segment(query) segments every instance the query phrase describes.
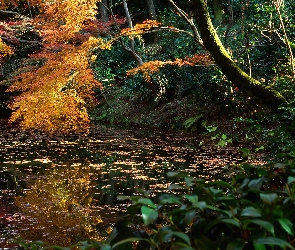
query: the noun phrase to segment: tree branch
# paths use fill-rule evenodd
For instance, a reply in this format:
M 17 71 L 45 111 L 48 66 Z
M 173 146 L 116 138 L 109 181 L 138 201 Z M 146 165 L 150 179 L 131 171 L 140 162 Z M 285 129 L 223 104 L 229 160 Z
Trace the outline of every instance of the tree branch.
M 194 25 L 193 17 L 191 17 L 185 12 L 176 5 L 173 1 L 174 0 L 169 0 L 169 1 L 177 12 L 178 12 L 185 21 L 190 25 L 191 29 L 193 32 L 194 36 L 193 36 L 196 42 L 205 50 L 207 50 L 204 45 L 201 37 L 195 24 Z

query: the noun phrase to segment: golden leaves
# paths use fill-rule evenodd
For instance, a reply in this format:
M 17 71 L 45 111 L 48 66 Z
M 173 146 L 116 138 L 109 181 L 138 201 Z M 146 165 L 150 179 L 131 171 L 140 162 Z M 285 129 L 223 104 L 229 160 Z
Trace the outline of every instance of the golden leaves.
M 147 62 L 142 65 L 127 71 L 127 76 L 130 76 L 135 75 L 139 73 L 142 73 L 145 80 L 147 81 L 151 81 L 151 74 L 158 72 L 159 72 L 160 68 L 161 68 L 167 65 L 174 65 L 178 67 L 181 67 L 186 65 L 189 66 L 204 65 L 204 66 L 212 64 L 213 62 L 212 58 L 207 54 L 197 54 L 191 57 L 188 56 L 183 59 L 176 58 L 174 61 L 169 60 L 167 61 L 157 61 L 159 60 L 151 61 Z
M 126 28 L 121 30 L 120 34 L 125 36 L 128 35 L 128 36 L 133 35 L 140 35 L 147 31 L 153 29 L 151 28 L 156 28 L 160 26 L 161 23 L 155 20 L 146 20 L 139 24 L 137 24 L 132 28 Z
M 10 55 L 14 54 L 14 52 L 12 48 L 4 43 L 2 39 L 0 37 L 0 59 Z
M 93 106 L 94 100 L 92 93 L 94 87 L 99 87 L 100 83 L 94 79 L 93 73 L 89 66 L 89 62 L 91 58 L 90 48 L 97 43 L 97 38 L 90 38 L 84 43 L 78 47 L 71 45 L 66 46 L 58 52 L 54 53 L 49 49 L 48 52 L 43 52 L 36 56 L 32 56 L 33 59 L 42 56 L 46 58 L 46 62 L 43 66 L 36 70 L 23 73 L 19 77 L 9 89 L 9 91 L 26 91 L 16 98 L 14 102 L 11 106 L 15 110 L 11 118 L 11 122 L 19 122 L 22 128 L 27 129 L 35 129 L 43 131 L 47 133 L 85 133 L 89 133 L 89 120 L 87 108 Z
M 80 31 L 84 28 L 86 23 L 90 20 L 94 20 L 97 13 L 97 9 L 96 0 L 70 0 L 66 1 L 62 0 L 54 0 L 56 1 L 51 1 L 44 5 L 44 12 L 39 17 L 35 19 L 35 24 L 40 27 L 45 38 L 47 43 L 58 42 L 65 41 L 73 37 L 76 33 Z

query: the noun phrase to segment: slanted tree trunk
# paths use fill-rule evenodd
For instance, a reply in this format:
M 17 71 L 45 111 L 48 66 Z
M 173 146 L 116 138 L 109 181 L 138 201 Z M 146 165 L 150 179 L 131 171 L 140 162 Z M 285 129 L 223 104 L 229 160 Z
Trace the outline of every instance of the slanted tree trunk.
M 208 10 L 206 0 L 192 0 L 190 8 L 196 20 L 205 48 L 210 52 L 216 63 L 221 69 L 224 75 L 236 86 L 245 94 L 249 96 L 257 99 L 269 107 L 274 111 L 277 111 L 279 106 L 282 104 L 287 104 L 287 102 L 283 96 L 278 92 L 269 86 L 265 85 L 251 77 L 246 73 L 240 69 L 227 52 L 220 40 L 212 24 Z

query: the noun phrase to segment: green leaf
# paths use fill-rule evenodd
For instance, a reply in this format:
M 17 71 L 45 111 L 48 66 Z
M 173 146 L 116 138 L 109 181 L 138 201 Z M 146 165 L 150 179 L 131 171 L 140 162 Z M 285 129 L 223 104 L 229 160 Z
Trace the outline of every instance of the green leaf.
M 262 186 L 263 182 L 263 178 L 257 178 L 259 179 L 254 179 L 249 182 L 248 185 L 249 188 L 255 190 L 260 190 Z
M 230 224 L 235 226 L 239 228 L 241 228 L 241 226 L 239 222 L 233 219 L 218 219 L 214 220 L 207 224 L 205 228 L 205 231 L 207 231 L 217 224 L 223 223 L 226 224 Z
M 247 162 L 244 162 L 240 165 L 242 165 L 242 168 L 246 171 L 250 171 L 254 169 L 252 168 L 255 168 L 253 165 Z
M 198 195 L 192 194 L 187 194 L 183 196 L 193 204 L 197 202 L 198 202 Z
M 202 234 L 198 236 L 199 237 L 194 238 L 194 244 L 196 247 L 196 249 L 207 250 L 217 249 L 216 246 L 213 241 L 208 238 Z
M 172 230 L 169 226 L 165 226 L 161 228 L 160 228 L 157 235 L 158 236 L 160 241 L 159 243 L 162 242 L 166 242 L 170 241 L 170 240 L 173 235 Z M 155 238 L 154 239 L 155 241 Z
M 190 238 L 185 233 L 181 232 L 173 231 L 173 234 L 178 237 L 185 241 L 189 246 L 190 244 Z
M 160 196 L 159 199 L 159 203 L 162 204 L 167 204 L 165 203 L 172 204 L 181 204 L 180 200 L 181 199 L 176 196 L 172 194 L 164 194 Z
M 261 213 L 260 210 L 257 209 L 253 207 L 246 207 L 248 208 L 244 208 L 241 213 L 241 216 L 256 217 L 261 217 Z
M 224 192 L 223 191 L 222 189 L 216 189 L 212 187 L 209 187 L 208 189 L 210 192 L 211 193 L 215 196 L 216 195 Z
M 264 203 L 270 205 L 271 205 L 276 202 L 276 201 L 278 197 L 279 196 L 275 193 L 260 193 L 260 197 L 263 202 Z
M 150 207 L 155 209 L 157 207 L 153 202 L 151 199 L 146 198 L 142 198 L 138 200 L 138 203 L 145 205 L 151 206 Z
M 274 237 L 267 237 L 263 238 L 260 238 L 254 241 L 254 245 L 258 244 L 265 245 L 274 245 L 279 246 L 284 249 L 287 248 L 291 248 L 289 249 L 295 250 L 295 249 L 292 245 L 285 241 L 281 239 Z
M 212 185 L 217 186 L 215 185 L 222 187 L 233 189 L 235 188 L 227 182 L 223 181 L 215 181 L 209 184 Z
M 241 148 L 240 150 L 242 153 L 242 157 L 249 157 L 250 155 L 250 150 L 246 148 Z
M 254 220 L 248 219 L 250 220 L 245 220 L 243 223 L 246 228 L 248 224 L 253 223 L 261 227 L 262 227 L 269 232 L 274 236 L 274 228 L 273 224 L 270 223 L 270 222 L 262 220 L 256 219 L 252 219 Z
M 294 182 L 295 182 L 295 177 L 289 176 L 288 177 L 288 182 L 286 183 L 290 184 Z
M 157 219 L 158 216 L 158 212 L 155 210 L 148 207 L 144 205 L 141 208 L 142 217 L 145 225 L 146 225 L 146 226 L 150 224 L 156 219 Z
M 246 244 L 245 240 L 238 238 L 236 239 L 235 239 L 230 242 L 229 243 L 226 248 L 226 250 L 242 250 L 245 244 Z
M 186 224 L 187 225 L 188 225 L 192 222 L 196 215 L 196 209 L 192 209 L 188 211 L 187 211 L 184 218 L 183 217 L 182 223 Z
M 255 152 L 256 152 L 260 150 L 264 150 L 265 149 L 264 146 L 261 146 L 257 148 L 256 147 Z
M 118 248 L 118 246 L 129 242 L 142 241 L 140 240 L 146 241 L 150 243 L 150 240 L 144 238 L 140 238 L 132 237 L 134 238 L 129 238 L 122 240 L 118 242 L 112 246 L 112 249 L 116 249 L 117 246 Z
M 264 245 L 260 244 L 254 244 L 254 249 L 257 250 L 266 250 L 266 247 Z
M 185 250 L 195 250 L 195 249 L 188 245 L 184 243 L 180 242 L 174 242 L 171 244 L 172 248 L 170 249 Z
M 279 219 L 278 220 L 278 221 L 284 230 L 289 234 L 293 236 L 294 236 L 294 229 L 293 224 L 289 219 L 285 218 L 281 218 Z
M 239 228 L 241 228 L 241 225 L 237 220 L 233 219 L 222 219 L 221 222 L 228 224 L 234 225 L 235 226 Z
M 206 207 L 206 202 L 202 201 L 199 202 L 198 200 L 198 196 L 193 194 L 190 194 L 182 196 L 189 200 L 192 204 L 192 205 L 194 208 L 198 208 L 202 210 L 203 211 Z
M 288 166 L 288 164 L 284 163 L 275 163 L 273 167 L 276 169 L 281 168 Z
M 226 146 L 227 144 L 224 140 L 220 140 L 217 144 L 217 146 L 222 147 Z

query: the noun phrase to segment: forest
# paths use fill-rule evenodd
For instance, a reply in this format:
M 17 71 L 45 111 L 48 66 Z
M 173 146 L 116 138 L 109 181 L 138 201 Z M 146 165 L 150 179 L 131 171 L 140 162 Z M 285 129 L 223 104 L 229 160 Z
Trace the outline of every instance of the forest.
M 118 249 L 240 250 L 295 249 L 295 65 L 295 4 L 291 0 L 23 0 L 1 0 L 0 8 L 0 249 Z

